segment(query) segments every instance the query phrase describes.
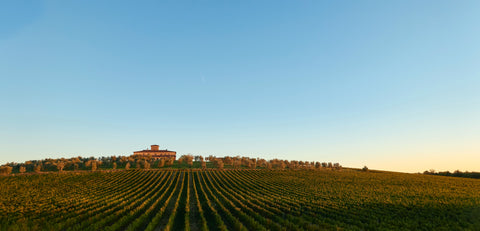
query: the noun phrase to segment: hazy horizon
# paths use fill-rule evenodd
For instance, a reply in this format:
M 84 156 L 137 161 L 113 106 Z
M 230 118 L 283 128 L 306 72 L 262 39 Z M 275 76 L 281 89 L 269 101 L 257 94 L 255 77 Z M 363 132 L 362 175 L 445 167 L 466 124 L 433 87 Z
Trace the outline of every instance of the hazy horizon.
M 334 1 L 303 2 L 287 1 L 198 2 L 114 1 L 31 1 L 0 2 L 0 164 L 58 157 L 128 155 L 154 144 L 177 151 L 177 156 L 190 153 L 194 155 L 241 156 L 329 162 L 337 162 L 344 166 L 406 172 L 422 172 L 429 169 L 440 171 L 480 171 L 480 29 L 480 1 Z

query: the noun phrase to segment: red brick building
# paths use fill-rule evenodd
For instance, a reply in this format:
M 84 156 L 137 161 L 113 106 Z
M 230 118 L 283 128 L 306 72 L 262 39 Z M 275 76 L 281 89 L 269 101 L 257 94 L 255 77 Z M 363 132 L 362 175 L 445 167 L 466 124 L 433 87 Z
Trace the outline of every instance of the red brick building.
M 150 150 L 146 149 L 147 150 L 137 151 L 133 152 L 133 155 L 136 156 L 149 156 L 155 159 L 172 157 L 176 159 L 176 152 L 165 149 L 166 150 L 159 150 L 159 145 L 151 145 L 151 149 Z

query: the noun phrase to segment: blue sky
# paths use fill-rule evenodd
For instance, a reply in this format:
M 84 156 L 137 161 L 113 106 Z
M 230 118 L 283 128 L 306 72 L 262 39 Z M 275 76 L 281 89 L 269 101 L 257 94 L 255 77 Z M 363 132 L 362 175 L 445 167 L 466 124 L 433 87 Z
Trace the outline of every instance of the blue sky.
M 480 11 L 479 1 L 151 1 L 1 1 L 0 9 L 0 163 L 53 157 L 128 155 L 155 143 L 181 154 L 226 155 L 338 162 L 345 166 L 411 172 L 420 172 L 428 169 L 480 171 Z

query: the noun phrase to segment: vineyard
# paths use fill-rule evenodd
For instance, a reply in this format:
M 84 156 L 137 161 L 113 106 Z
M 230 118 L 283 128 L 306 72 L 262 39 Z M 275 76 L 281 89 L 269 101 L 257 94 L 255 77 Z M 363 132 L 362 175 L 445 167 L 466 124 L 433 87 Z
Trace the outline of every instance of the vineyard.
M 382 172 L 367 172 L 345 169 L 339 171 L 327 170 L 212 170 L 155 169 L 151 170 L 127 170 L 20 175 L 0 177 L 0 218 L 1 230 L 336 230 L 341 229 L 350 230 L 480 230 L 480 180 L 425 175 Z

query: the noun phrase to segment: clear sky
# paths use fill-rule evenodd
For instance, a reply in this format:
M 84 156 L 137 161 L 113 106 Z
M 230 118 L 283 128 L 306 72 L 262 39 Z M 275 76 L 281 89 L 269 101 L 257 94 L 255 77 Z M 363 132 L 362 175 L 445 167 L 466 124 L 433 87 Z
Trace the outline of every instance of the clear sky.
M 422 172 L 427 169 L 480 171 L 480 1 L 182 1 L 8 1 L 0 1 L 0 163 L 59 157 L 127 155 L 155 144 L 181 154 L 226 155 L 338 162 L 344 166 L 410 172 Z

